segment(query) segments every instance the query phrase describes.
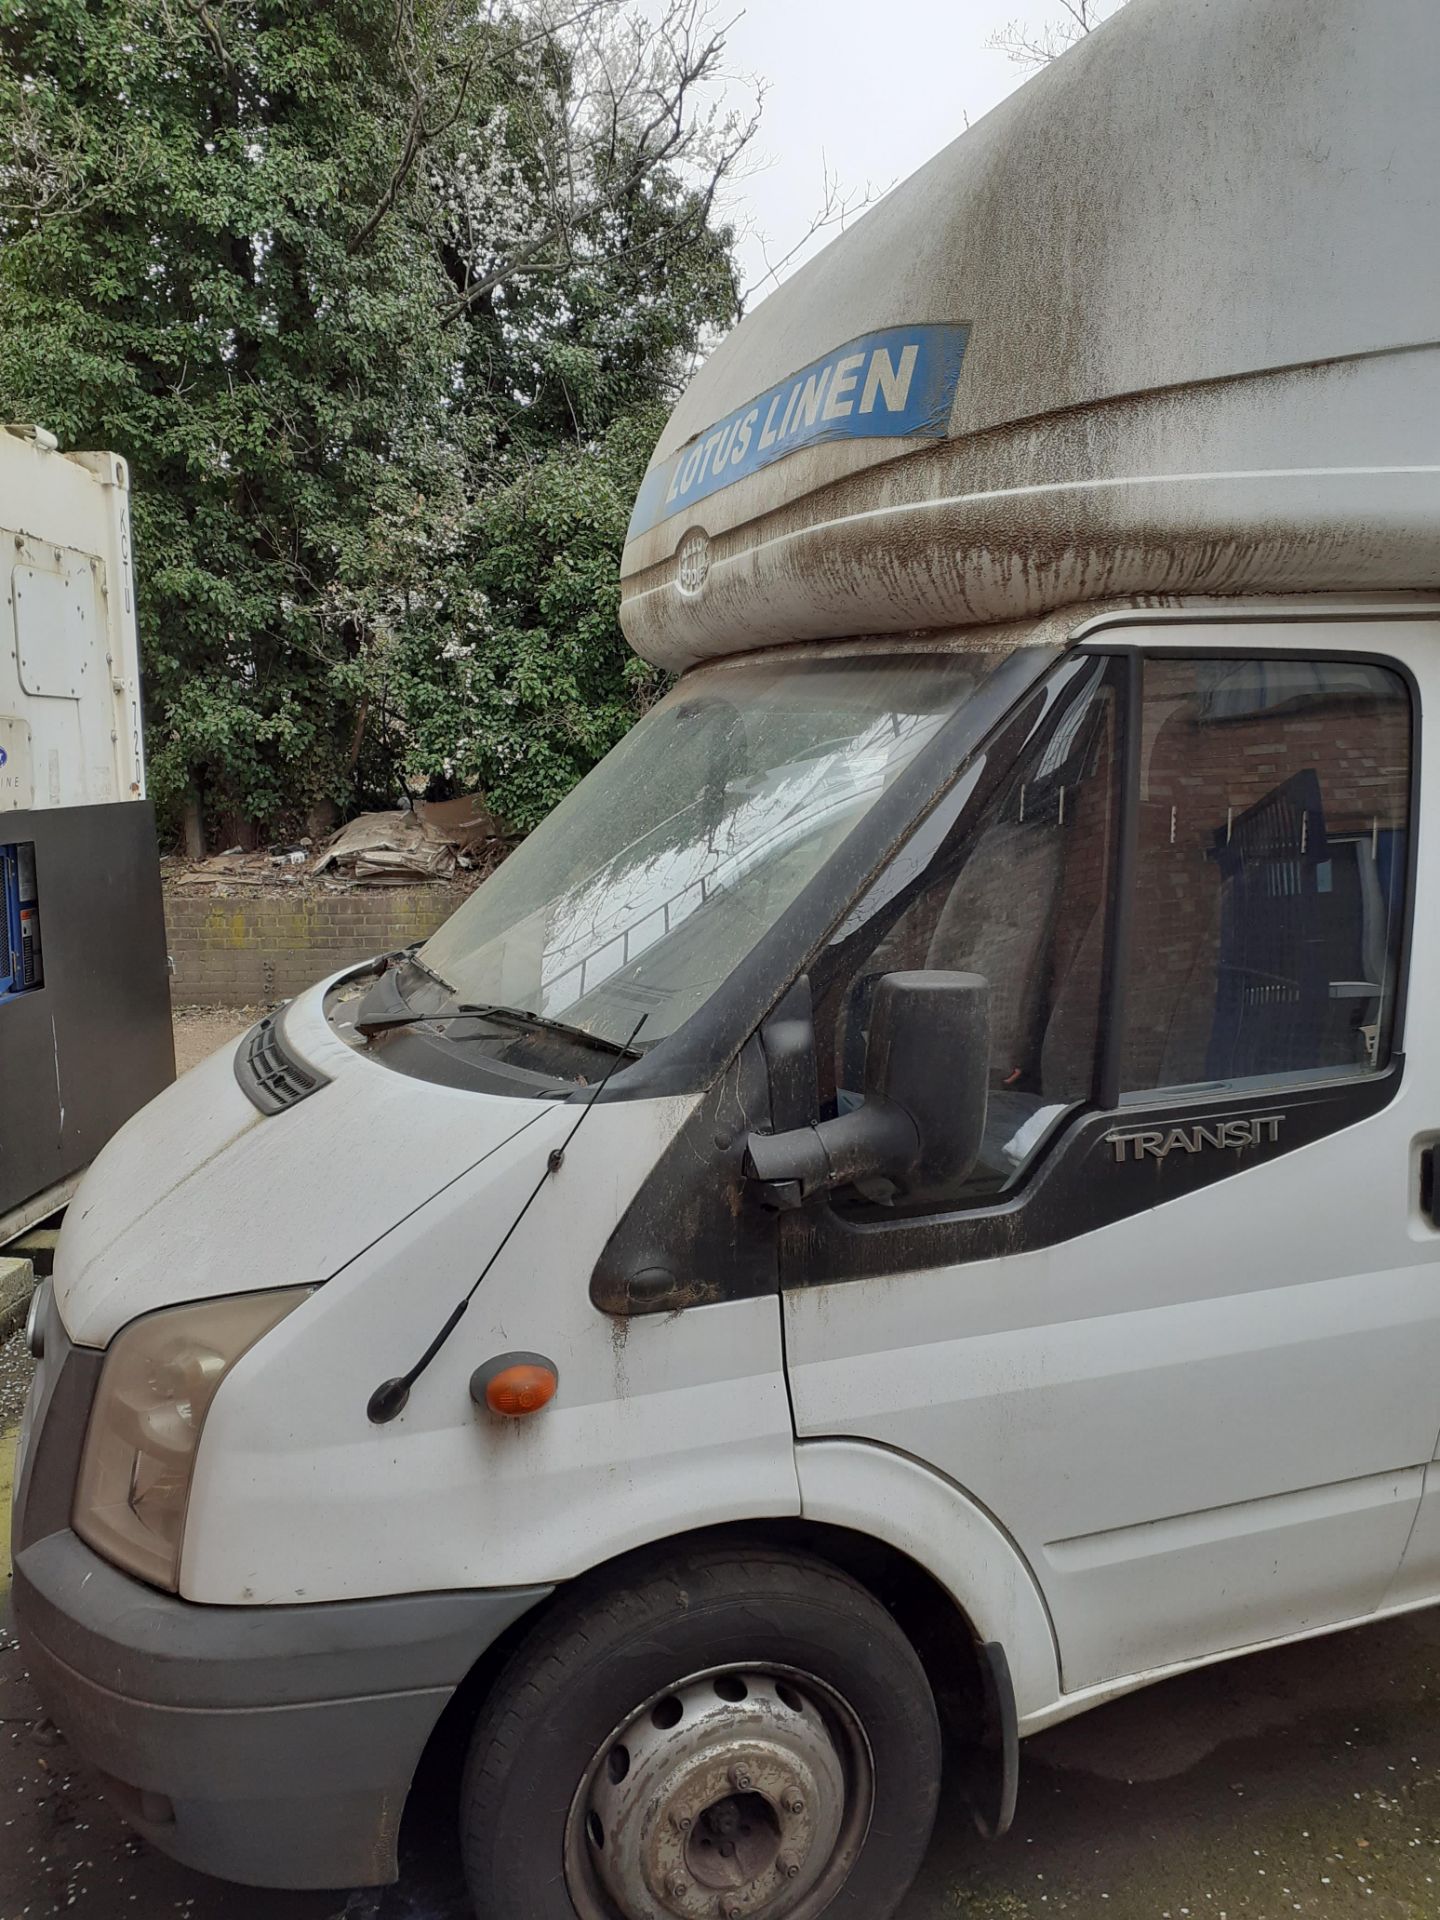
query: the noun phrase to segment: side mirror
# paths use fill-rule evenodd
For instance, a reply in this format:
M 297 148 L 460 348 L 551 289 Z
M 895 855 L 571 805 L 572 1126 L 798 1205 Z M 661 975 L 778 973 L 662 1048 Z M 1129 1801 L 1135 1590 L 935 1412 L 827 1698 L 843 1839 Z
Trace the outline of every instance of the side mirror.
M 836 1118 L 775 1135 L 750 1134 L 745 1157 L 745 1172 L 761 1186 L 761 1198 L 778 1209 L 798 1206 L 814 1194 L 849 1184 L 883 1182 L 908 1201 L 941 1201 L 957 1193 L 979 1154 L 986 1119 L 989 1064 L 989 985 L 981 975 L 954 972 L 918 971 L 888 974 L 878 981 L 873 998 L 865 1063 L 865 1104 Z

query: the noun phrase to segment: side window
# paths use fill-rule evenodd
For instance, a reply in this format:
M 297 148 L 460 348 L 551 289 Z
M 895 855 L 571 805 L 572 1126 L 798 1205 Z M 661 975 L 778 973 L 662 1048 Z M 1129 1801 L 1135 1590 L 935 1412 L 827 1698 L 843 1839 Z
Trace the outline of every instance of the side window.
M 961 808 L 959 820 L 898 893 L 887 879 L 848 921 L 841 966 L 820 992 L 817 1020 L 826 1105 L 841 1113 L 859 1102 L 870 1000 L 878 977 L 893 971 L 929 968 L 978 972 L 991 983 L 991 1041 L 988 1118 L 981 1156 L 957 1204 L 979 1200 L 1004 1188 L 1030 1160 L 1066 1108 L 1092 1098 L 1098 1052 L 1110 874 L 1117 817 L 1117 706 L 1106 662 L 1080 661 L 1025 748 L 984 798 Z
M 1377 666 L 1324 658 L 1151 659 L 1144 664 L 1139 801 L 1122 1072 L 1124 1092 L 1367 1073 L 1385 1064 L 1389 1049 L 1403 918 L 1409 824 L 1411 714 L 1407 686 L 1398 675 Z

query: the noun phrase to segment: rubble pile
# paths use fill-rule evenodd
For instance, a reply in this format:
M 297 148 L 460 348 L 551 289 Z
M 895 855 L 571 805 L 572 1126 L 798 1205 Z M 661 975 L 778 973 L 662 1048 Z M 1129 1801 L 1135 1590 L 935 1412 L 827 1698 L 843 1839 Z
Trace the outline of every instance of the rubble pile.
M 361 887 L 445 884 L 467 891 L 502 861 L 514 838 L 477 795 L 455 801 L 419 802 L 415 806 L 360 814 L 318 846 L 308 836 L 292 844 L 249 850 L 236 846 L 201 861 L 165 860 L 166 884 L 225 893 L 233 891 L 273 891 L 317 885 L 333 891 Z

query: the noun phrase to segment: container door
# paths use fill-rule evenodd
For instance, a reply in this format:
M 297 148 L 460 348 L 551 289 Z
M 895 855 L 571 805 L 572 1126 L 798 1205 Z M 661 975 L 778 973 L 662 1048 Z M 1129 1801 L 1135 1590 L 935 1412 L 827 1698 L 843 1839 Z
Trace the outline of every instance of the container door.
M 930 1463 L 993 1514 L 1025 1552 L 1052 1611 L 1066 1691 L 1369 1613 L 1391 1588 L 1415 1517 L 1440 1413 L 1440 1233 L 1421 1219 L 1414 1188 L 1419 1136 L 1440 1123 L 1414 1068 L 1433 1046 L 1428 1009 L 1404 1010 L 1412 928 L 1423 978 L 1437 957 L 1435 888 L 1416 894 L 1416 678 L 1436 635 L 1402 622 L 1155 626 L 1123 659 L 1072 657 L 843 926 L 812 972 L 823 1102 L 833 1112 L 858 1098 L 867 1003 L 879 974 L 923 965 L 980 972 L 991 981 L 990 1113 L 980 1161 L 946 1205 L 919 1211 L 850 1191 L 796 1220 L 784 1252 L 788 1351 L 799 1436 L 865 1437 Z

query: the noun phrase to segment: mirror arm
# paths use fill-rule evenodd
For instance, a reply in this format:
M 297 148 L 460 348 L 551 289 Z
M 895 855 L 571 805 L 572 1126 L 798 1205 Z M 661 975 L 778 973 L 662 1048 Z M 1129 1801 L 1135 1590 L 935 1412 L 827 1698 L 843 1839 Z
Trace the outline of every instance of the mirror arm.
M 868 1177 L 901 1175 L 917 1161 L 921 1147 L 918 1129 L 907 1112 L 890 1100 L 873 1097 L 852 1112 L 811 1125 L 776 1134 L 750 1133 L 746 1146 L 744 1170 L 760 1203 L 778 1211 L 795 1209 L 814 1196 Z

